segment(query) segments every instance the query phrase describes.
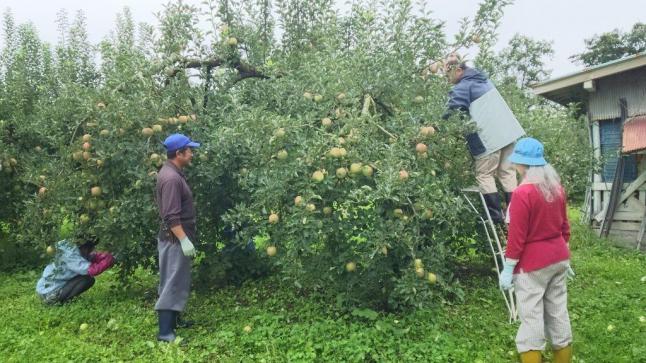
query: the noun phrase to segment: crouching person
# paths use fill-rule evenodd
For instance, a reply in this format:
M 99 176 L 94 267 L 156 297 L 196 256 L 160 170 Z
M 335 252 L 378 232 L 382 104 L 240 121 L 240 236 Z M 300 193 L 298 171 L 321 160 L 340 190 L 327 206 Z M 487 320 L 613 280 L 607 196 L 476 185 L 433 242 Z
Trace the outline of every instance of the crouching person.
M 42 276 L 37 283 L 36 292 L 46 304 L 64 303 L 81 294 L 93 286 L 95 281 L 94 277 L 100 274 L 112 266 L 114 262 L 113 256 L 107 252 L 93 252 L 98 240 L 94 237 L 89 237 L 79 247 L 73 242 L 67 240 L 57 241 L 54 261 L 45 267 Z
M 554 351 L 554 363 L 570 363 L 572 356 L 572 334 L 567 305 L 567 278 L 575 276 L 569 264 L 570 254 L 568 244 L 570 236 L 570 228 L 567 216 L 566 196 L 557 173 L 543 158 L 543 146 L 537 139 L 525 138 L 518 141 L 509 159 L 515 166 L 522 179 L 521 183 L 515 190 L 509 209 L 508 243 L 505 254 L 504 268 L 500 276 L 500 284 L 503 289 L 510 289 L 514 287 L 519 311 L 520 325 L 516 338 L 516 344 L 522 363 L 540 363 L 542 359 L 541 351 L 545 349 L 547 337 Z

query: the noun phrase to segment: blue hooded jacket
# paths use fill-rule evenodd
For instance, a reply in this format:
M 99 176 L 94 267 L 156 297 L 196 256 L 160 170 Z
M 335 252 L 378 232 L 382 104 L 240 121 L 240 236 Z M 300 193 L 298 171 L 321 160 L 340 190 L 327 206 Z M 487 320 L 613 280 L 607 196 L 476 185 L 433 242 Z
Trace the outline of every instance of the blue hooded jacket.
M 494 88 L 493 83 L 487 78 L 485 74 L 478 70 L 471 68 L 466 68 L 461 79 L 452 89 L 449 93 L 449 98 L 447 106 L 448 110 L 456 110 L 468 113 L 472 102 L 476 100 L 489 91 Z
M 472 68 L 466 68 L 460 81 L 454 85 L 452 89 L 449 93 L 449 98 L 447 104 L 447 112 L 443 115 L 443 119 L 448 119 L 455 112 L 464 112 L 467 116 L 469 113 L 469 109 L 472 103 L 486 93 L 495 88 L 492 82 L 486 77 L 484 73 Z M 474 157 L 487 151 L 477 132 L 464 135 L 470 152 Z
M 51 264 L 47 265 L 43 272 L 42 276 L 37 283 L 36 292 L 42 296 L 49 294 L 63 287 L 71 279 L 78 275 L 87 275 L 92 263 L 82 256 L 78 247 L 75 243 L 65 240 L 56 243 L 56 254 L 54 260 Z

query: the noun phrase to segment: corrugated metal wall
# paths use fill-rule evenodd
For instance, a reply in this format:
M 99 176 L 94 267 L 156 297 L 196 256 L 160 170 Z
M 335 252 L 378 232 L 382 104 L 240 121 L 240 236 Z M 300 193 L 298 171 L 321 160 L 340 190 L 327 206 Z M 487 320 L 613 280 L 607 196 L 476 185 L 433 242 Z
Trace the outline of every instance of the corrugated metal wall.
M 621 125 L 619 118 L 613 120 L 599 121 L 600 133 L 600 140 L 601 152 L 603 163 L 602 178 L 603 182 L 612 182 L 615 174 L 621 142 Z M 637 177 L 637 164 L 635 155 L 625 156 L 624 177 L 624 182 L 633 182 Z
M 640 68 L 628 72 L 600 79 L 596 81 L 597 92 L 590 93 L 589 106 L 589 110 L 593 121 L 606 120 L 620 117 L 619 98 L 625 98 L 628 106 L 628 117 L 646 114 L 646 68 Z

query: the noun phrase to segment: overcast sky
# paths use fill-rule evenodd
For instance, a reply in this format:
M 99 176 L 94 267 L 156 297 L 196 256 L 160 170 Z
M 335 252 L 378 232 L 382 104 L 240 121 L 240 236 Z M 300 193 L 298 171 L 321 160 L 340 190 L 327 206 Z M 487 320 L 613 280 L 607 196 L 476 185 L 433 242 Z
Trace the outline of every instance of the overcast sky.
M 555 51 L 555 57 L 547 63 L 554 77 L 576 71 L 581 67 L 571 63 L 567 57 L 583 50 L 585 38 L 617 28 L 627 31 L 637 22 L 646 22 L 646 0 L 615 0 L 611 1 L 591 0 L 516 0 L 514 5 L 507 7 L 500 31 L 498 49 L 502 48 L 516 32 L 538 39 L 552 41 Z M 71 16 L 79 9 L 83 10 L 87 18 L 90 40 L 95 43 L 105 37 L 114 26 L 116 14 L 126 6 L 130 8 L 136 22 L 156 23 L 154 12 L 160 11 L 167 0 L 107 0 L 99 1 L 77 0 L 2 0 L 0 10 L 11 9 L 18 24 L 29 21 L 36 25 L 42 39 L 55 44 L 58 35 L 55 21 L 58 10 L 66 8 Z M 459 19 L 473 16 L 480 0 L 427 0 L 428 8 L 433 9 L 436 18 L 446 21 L 447 32 L 451 34 L 456 31 Z M 190 4 L 199 4 L 202 0 L 184 0 Z M 346 0 L 336 0 L 341 8 L 345 7 Z

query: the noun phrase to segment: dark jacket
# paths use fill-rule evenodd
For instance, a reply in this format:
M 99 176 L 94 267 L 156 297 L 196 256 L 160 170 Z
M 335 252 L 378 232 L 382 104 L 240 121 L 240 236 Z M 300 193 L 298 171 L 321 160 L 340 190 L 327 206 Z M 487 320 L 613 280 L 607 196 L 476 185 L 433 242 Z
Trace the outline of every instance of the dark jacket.
M 462 77 L 458 83 L 454 85 L 449 94 L 449 98 L 447 104 L 447 110 L 443 116 L 443 119 L 448 119 L 454 112 L 462 112 L 467 116 L 472 102 L 476 100 L 495 87 L 482 72 L 476 69 L 470 68 L 466 68 Z M 486 151 L 485 147 L 476 132 L 465 135 L 469 150 L 474 157 Z
M 158 207 L 161 220 L 159 235 L 159 240 L 172 241 L 178 241 L 169 228 L 181 225 L 191 241 L 196 241 L 197 236 L 196 229 L 196 214 L 193 201 L 193 195 L 182 171 L 178 168 L 170 161 L 166 161 L 158 173 L 156 186 L 155 199 Z

